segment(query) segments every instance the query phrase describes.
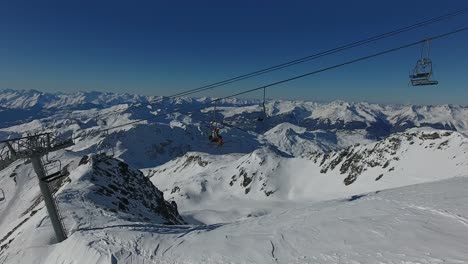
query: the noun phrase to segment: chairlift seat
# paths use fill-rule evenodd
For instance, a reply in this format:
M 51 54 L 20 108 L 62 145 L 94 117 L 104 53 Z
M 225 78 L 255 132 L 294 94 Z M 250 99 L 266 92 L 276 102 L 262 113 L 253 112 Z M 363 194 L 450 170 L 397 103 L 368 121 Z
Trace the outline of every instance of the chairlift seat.
M 438 83 L 438 81 L 427 79 L 413 79 L 415 80 L 411 80 L 412 85 L 414 86 L 418 86 L 433 85 L 437 85 Z
M 41 179 L 42 181 L 47 182 L 49 183 L 59 179 L 60 178 L 67 176 L 68 176 L 68 171 L 58 171 L 56 172 L 46 176 Z
M 409 78 L 426 78 L 430 77 L 430 73 L 418 73 L 414 75 L 409 76 L 411 77 Z
M 432 61 L 431 61 L 429 52 L 430 48 L 429 40 L 423 44 L 421 51 L 421 58 L 417 61 L 412 73 L 409 76 L 412 86 L 438 85 L 438 81 L 431 79 L 433 75 Z M 427 46 L 426 50 L 427 54 L 424 54 L 425 48 Z

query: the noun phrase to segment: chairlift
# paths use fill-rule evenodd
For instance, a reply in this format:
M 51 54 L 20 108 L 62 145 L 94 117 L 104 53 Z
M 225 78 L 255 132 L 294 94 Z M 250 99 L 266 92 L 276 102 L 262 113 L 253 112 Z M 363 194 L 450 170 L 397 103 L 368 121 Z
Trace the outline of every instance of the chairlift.
M 220 131 L 218 127 L 213 127 L 211 132 L 209 136 L 209 141 L 215 143 L 219 145 L 217 146 L 222 146 L 223 144 L 223 140 L 221 134 L 220 136 Z
M 438 85 L 438 81 L 432 79 L 433 75 L 433 71 L 432 62 L 430 58 L 430 40 L 426 40 L 422 45 L 421 50 L 421 56 L 409 77 L 412 85 L 415 86 Z
M 267 116 L 266 111 L 266 104 L 265 106 L 266 100 L 266 87 L 263 87 L 263 101 L 261 105 L 262 109 L 262 113 L 261 114 L 257 119 L 257 121 L 261 122 L 265 120 Z
M 69 175 L 68 170 L 64 169 L 62 169 L 61 161 L 59 160 L 48 160 L 48 158 L 46 155 L 46 163 L 44 163 L 44 167 L 46 174 L 47 175 L 40 180 L 49 183 L 59 179 L 60 178 L 64 177 Z M 50 173 L 48 172 L 53 171 L 55 172 Z
M 219 123 L 215 122 L 211 122 L 210 129 L 211 130 L 209 134 L 208 138 L 210 142 L 215 143 L 219 146 L 221 146 L 224 144 L 222 136 L 220 132 L 221 126 Z
M 208 138 L 210 142 L 212 142 L 218 144 L 218 146 L 222 146 L 223 144 L 223 140 L 221 135 L 220 134 L 220 126 L 218 122 L 216 120 L 216 101 L 213 110 L 213 115 L 211 123 L 211 131 Z

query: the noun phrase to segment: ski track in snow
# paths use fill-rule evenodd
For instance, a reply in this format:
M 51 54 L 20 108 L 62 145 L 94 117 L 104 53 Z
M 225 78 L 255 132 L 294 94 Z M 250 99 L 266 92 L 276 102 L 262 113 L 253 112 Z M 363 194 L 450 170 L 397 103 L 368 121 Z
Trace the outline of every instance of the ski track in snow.
M 446 210 L 441 210 L 433 208 L 415 205 L 416 204 L 407 204 L 395 201 L 390 201 L 398 204 L 404 208 L 409 208 L 418 210 L 427 213 L 429 213 L 442 216 L 454 220 L 459 223 L 463 225 L 467 228 L 468 228 L 468 219 L 458 214 L 452 213 Z

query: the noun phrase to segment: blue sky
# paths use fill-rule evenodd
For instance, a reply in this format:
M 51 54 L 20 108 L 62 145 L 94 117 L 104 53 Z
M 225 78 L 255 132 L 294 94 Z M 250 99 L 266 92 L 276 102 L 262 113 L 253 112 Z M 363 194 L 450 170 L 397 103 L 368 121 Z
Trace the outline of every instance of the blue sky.
M 465 1 L 408 0 L 380 1 L 196 1 L 16 1 L 0 1 L 0 89 L 36 89 L 44 91 L 65 91 L 90 90 L 135 93 L 154 95 L 169 95 L 305 56 L 468 7 Z M 468 70 L 468 31 L 432 43 L 432 55 L 438 87 L 408 87 L 408 72 L 414 65 L 419 55 L 419 46 L 268 89 L 268 97 L 273 98 L 327 101 L 333 100 L 366 101 L 382 103 L 468 104 L 468 86 L 465 81 Z M 338 54 L 203 93 L 198 96 L 222 96 L 307 72 L 434 35 L 467 26 L 468 14 L 458 17 Z M 261 97 L 260 91 L 248 97 Z

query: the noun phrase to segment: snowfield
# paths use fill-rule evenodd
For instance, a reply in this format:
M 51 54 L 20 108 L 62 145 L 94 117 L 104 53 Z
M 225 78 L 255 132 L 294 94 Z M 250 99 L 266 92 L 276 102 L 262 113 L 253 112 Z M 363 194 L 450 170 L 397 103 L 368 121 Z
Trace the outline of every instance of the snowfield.
M 70 175 L 49 185 L 56 198 L 68 238 L 57 244 L 39 189 L 36 176 L 29 161 L 19 160 L 0 171 L 0 193 L 5 195 L 0 201 L 0 263 L 383 263 L 468 263 L 468 137 L 468 107 L 449 105 L 432 106 L 382 105 L 363 103 L 333 102 L 325 104 L 295 101 L 267 101 L 267 119 L 258 122 L 263 110 L 259 101 L 233 98 L 219 102 L 216 114 L 209 98 L 180 98 L 149 103 L 162 98 L 135 95 L 88 92 L 72 94 L 50 94 L 33 91 L 2 90 L 0 94 L 0 135 L 2 139 L 21 136 L 32 131 L 52 131 L 66 137 L 75 136 L 75 146 L 49 154 L 48 160 L 59 160 Z M 221 147 L 208 141 L 213 115 L 226 143 Z M 52 164 L 46 167 L 49 174 L 59 169 Z M 136 120 L 146 120 L 132 125 L 123 125 Z M 106 132 L 99 129 L 120 126 Z
M 466 242 L 468 238 L 468 197 L 466 193 L 468 178 L 461 177 L 438 182 L 415 185 L 323 202 L 312 202 L 269 204 L 269 210 L 259 210 L 268 204 L 249 203 L 251 213 L 243 219 L 225 223 L 171 226 L 150 222 L 127 221 L 106 213 L 92 205 L 80 202 L 79 197 L 67 197 L 71 191 L 78 187 L 73 182 L 58 196 L 59 202 L 71 198 L 70 205 L 79 204 L 77 211 L 65 206 L 66 210 L 71 213 L 76 222 L 71 229 L 72 235 L 60 244 L 50 245 L 51 234 L 49 225 L 42 210 L 16 238 L 1 260 L 9 263 L 222 263 L 465 263 L 467 259 Z M 239 203 L 241 209 L 247 209 Z

